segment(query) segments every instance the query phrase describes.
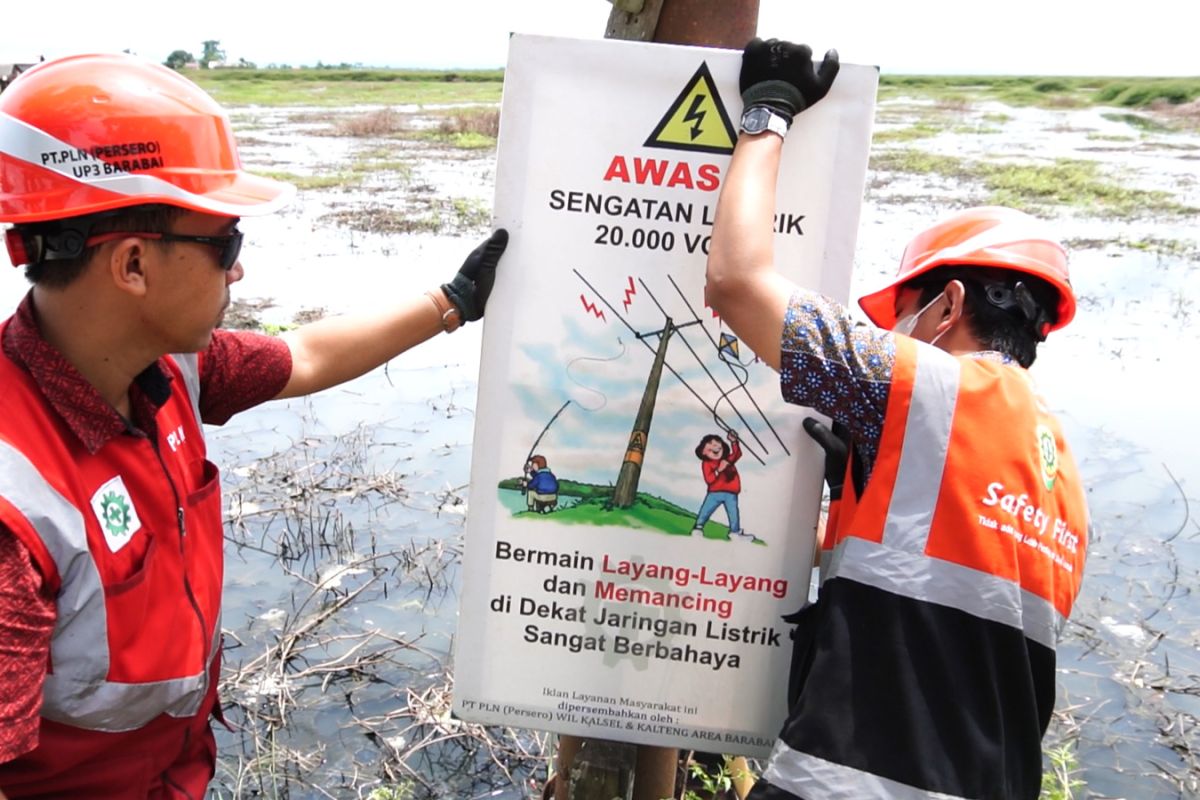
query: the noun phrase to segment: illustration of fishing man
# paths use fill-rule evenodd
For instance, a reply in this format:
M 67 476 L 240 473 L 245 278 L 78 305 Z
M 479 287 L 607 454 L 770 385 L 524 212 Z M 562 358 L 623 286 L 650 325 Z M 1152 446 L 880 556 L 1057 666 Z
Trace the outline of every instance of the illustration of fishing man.
M 559 484 L 557 478 L 549 468 L 546 458 L 541 455 L 534 455 L 525 463 L 523 484 L 526 494 L 527 509 L 532 512 L 543 513 L 551 513 L 557 505 Z

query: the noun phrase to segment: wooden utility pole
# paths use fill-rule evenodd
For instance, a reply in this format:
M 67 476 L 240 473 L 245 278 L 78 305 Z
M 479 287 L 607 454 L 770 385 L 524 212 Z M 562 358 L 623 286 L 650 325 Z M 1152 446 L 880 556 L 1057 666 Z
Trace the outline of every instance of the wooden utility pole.
M 652 367 L 643 395 L 612 497 L 612 507 L 617 508 L 630 508 L 634 503 L 647 444 L 668 344 L 675 328 L 669 316 L 664 327 L 659 333 L 660 340 Z
M 612 508 L 630 508 L 636 499 L 641 470 L 645 455 L 663 368 L 670 338 L 679 329 L 701 323 L 697 320 L 677 325 L 667 316 L 664 329 L 650 334 L 638 334 L 639 340 L 657 335 L 660 340 L 622 463 L 612 497 Z
M 614 4 L 604 35 L 609 38 L 741 50 L 756 34 L 760 0 L 610 0 Z M 661 800 L 675 796 L 675 779 L 679 752 L 674 748 L 637 746 L 634 770 L 633 800 Z M 567 791 L 574 758 L 584 758 L 588 750 L 611 750 L 606 742 L 571 736 L 560 736 L 555 800 L 611 800 L 614 794 L 574 794 Z M 664 346 L 669 335 L 663 335 Z

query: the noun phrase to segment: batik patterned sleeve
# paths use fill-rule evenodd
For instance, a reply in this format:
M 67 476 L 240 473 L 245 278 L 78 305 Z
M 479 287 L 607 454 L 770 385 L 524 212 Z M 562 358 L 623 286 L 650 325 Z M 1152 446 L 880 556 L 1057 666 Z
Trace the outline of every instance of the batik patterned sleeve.
M 812 408 L 847 426 L 864 461 L 869 465 L 874 463 L 881 432 L 895 353 L 893 334 L 854 322 L 841 304 L 817 293 L 801 289 L 792 294 L 786 315 L 781 344 L 781 391 L 786 402 Z
M 33 749 L 37 745 L 43 683 L 49 658 L 50 641 L 55 621 L 55 603 L 42 591 L 40 574 L 33 565 L 27 550 L 7 528 L 0 524 L 0 764 L 12 760 Z

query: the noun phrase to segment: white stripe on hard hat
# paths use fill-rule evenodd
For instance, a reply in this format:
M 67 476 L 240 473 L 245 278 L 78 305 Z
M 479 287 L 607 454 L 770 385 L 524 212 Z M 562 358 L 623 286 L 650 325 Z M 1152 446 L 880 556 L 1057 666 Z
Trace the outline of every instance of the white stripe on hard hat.
M 935 258 L 939 261 L 950 262 L 979 250 L 1026 241 L 1045 241 L 1058 245 L 1050 235 L 1047 225 L 1037 220 L 1028 218 L 1017 222 L 1001 222 L 986 229 L 955 246 L 938 250 L 908 272 L 915 272 Z
M 54 137 L 4 112 L 0 112 L 0 153 L 53 172 L 76 183 L 80 183 L 116 194 L 131 197 L 168 197 L 214 214 L 234 217 L 272 213 L 287 204 L 295 190 L 293 186 L 280 182 L 282 190 L 276 197 L 264 202 L 251 205 L 224 202 L 189 192 L 169 182 L 148 174 L 121 173 L 84 180 L 69 172 L 70 167 L 85 164 L 100 166 L 105 163 L 77 147 Z M 69 164 L 45 164 L 41 158 L 42 153 L 69 151 L 76 158 Z

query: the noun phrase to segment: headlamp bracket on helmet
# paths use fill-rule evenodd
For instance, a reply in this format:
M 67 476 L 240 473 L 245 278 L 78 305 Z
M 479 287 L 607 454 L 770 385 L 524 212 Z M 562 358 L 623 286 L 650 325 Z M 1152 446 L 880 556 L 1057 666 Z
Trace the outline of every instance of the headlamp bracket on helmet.
M 13 266 L 34 265 L 49 261 L 71 260 L 80 257 L 86 249 L 86 244 L 90 230 L 90 225 L 60 225 L 50 228 L 17 227 L 9 229 L 5 232 L 7 249 Z
M 1018 280 L 1011 286 L 1003 283 L 979 281 L 988 303 L 1006 312 L 1023 318 L 1032 324 L 1040 339 L 1044 340 L 1050 324 L 1049 316 L 1046 311 L 1036 300 L 1025 282 Z
M 88 248 L 93 227 L 103 219 L 126 213 L 127 209 L 115 209 L 88 215 L 45 222 L 13 226 L 5 231 L 7 249 L 13 266 L 34 265 L 50 261 L 65 261 L 80 258 Z

